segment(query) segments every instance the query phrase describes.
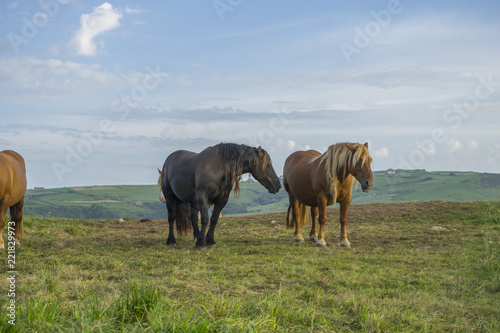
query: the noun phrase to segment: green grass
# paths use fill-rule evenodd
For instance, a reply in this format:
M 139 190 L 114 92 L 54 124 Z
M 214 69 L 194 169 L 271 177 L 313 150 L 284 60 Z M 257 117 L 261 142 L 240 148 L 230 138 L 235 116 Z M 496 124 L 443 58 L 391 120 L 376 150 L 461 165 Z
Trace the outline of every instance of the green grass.
M 499 332 L 500 326 L 500 202 L 477 202 L 457 203 L 437 201 L 352 206 L 349 213 L 348 235 L 353 249 L 347 250 L 336 247 L 338 232 L 338 208 L 329 210 L 326 231 L 327 248 L 318 248 L 309 243 L 294 244 L 292 231 L 284 228 L 284 213 L 222 218 L 216 230 L 217 245 L 203 251 L 195 251 L 192 236 L 180 237 L 177 248 L 165 246 L 167 225 L 163 222 L 107 221 L 27 217 L 25 223 L 25 235 L 16 251 L 16 326 L 9 325 L 3 308 L 0 317 L 0 332 Z M 0 290 L 8 290 L 8 281 L 1 278 Z M 1 307 L 6 308 L 8 299 L 1 296 Z M 0 256 L 5 264 L 8 256 L 4 251 Z

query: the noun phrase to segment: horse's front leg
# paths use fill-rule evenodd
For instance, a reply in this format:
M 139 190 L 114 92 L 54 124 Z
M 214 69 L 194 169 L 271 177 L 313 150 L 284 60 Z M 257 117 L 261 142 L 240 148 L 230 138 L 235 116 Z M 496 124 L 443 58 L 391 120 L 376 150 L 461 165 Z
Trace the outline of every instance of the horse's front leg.
M 327 200 L 323 198 L 319 200 L 318 201 L 318 212 L 319 232 L 318 239 L 316 243 L 316 246 L 321 247 L 326 247 L 326 243 L 324 239 L 324 229 L 326 222 L 326 208 Z
M 205 249 L 207 247 L 206 238 L 206 231 L 208 224 L 209 219 L 208 216 L 208 201 L 205 195 L 201 194 L 201 193 L 197 195 L 197 202 L 196 206 L 200 211 L 201 229 L 198 235 L 196 243 L 196 248 L 199 250 Z
M 316 223 L 316 218 L 318 214 L 318 208 L 316 207 L 311 207 L 311 212 L 310 210 L 312 223 L 310 234 L 310 240 L 311 242 L 315 242 L 318 236 L 318 233 Z
M 214 205 L 214 207 L 210 220 L 210 226 L 208 232 L 206 236 L 207 245 L 209 246 L 217 244 L 215 243 L 214 236 L 215 228 L 217 224 L 220 214 L 223 208 L 226 204 L 227 203 L 227 199 Z
M 190 218 L 193 229 L 193 236 L 195 241 L 198 239 L 199 235 L 199 228 L 198 224 L 200 213 L 200 212 L 194 205 L 190 205 Z
M 341 223 L 339 242 L 339 246 L 343 247 L 350 248 L 350 243 L 347 238 L 346 228 L 347 222 L 347 215 L 348 209 L 350 205 L 350 200 L 345 200 L 341 202 L 340 203 L 340 225 Z

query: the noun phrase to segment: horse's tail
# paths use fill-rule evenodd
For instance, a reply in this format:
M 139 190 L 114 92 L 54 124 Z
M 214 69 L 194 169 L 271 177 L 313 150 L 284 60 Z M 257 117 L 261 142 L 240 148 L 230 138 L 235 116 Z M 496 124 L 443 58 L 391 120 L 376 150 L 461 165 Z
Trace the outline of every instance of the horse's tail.
M 304 226 L 308 221 L 307 206 L 303 204 L 299 203 L 299 210 L 298 223 L 300 227 Z M 287 229 L 291 229 L 295 227 L 295 222 L 293 218 L 290 219 L 290 213 L 292 209 L 292 205 L 289 205 L 287 212 L 286 221 L 286 225 Z
M 180 202 L 175 206 L 176 212 L 176 226 L 178 234 L 182 235 L 186 235 L 193 231 L 192 224 L 190 218 L 190 204 L 182 202 Z
M 298 222 L 300 227 L 301 227 L 308 223 L 309 218 L 308 220 L 307 207 L 309 207 L 303 204 L 299 204 L 299 217 Z

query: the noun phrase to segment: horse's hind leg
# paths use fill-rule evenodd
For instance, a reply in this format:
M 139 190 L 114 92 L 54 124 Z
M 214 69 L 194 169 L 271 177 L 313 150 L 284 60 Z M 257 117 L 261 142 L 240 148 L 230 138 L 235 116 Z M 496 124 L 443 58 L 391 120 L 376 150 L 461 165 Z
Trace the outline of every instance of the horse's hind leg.
M 175 246 L 176 244 L 176 240 L 174 234 L 174 224 L 176 217 L 177 219 L 176 213 L 175 204 L 171 203 L 167 198 L 167 203 L 166 203 L 168 215 L 169 231 L 168 236 L 166 242 L 167 245 Z
M 15 222 L 15 241 L 17 245 L 20 245 L 20 239 L 23 233 L 23 216 L 24 196 L 19 202 L 14 205 L 10 207 L 11 219 L 11 220 Z
M 310 241 L 315 243 L 318 236 L 318 233 L 316 223 L 316 218 L 318 214 L 318 208 L 316 207 L 311 207 L 310 209 L 312 224 L 310 234 Z
M 301 221 L 299 221 L 299 203 L 290 193 L 289 195 L 289 205 L 291 206 L 292 212 L 292 218 L 295 228 L 294 242 L 303 242 L 304 240 L 301 229 Z
M 5 224 L 5 217 L 7 210 L 8 207 L 5 206 L 3 200 L 0 200 L 0 250 L 2 250 L 5 248 L 4 244 L 3 235 L 3 231 Z

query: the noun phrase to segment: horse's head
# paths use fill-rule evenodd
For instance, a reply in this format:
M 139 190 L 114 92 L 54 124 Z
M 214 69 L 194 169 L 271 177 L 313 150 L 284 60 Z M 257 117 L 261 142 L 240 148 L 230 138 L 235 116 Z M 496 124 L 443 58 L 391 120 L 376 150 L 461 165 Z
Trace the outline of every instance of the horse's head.
M 358 143 L 353 145 L 346 143 L 347 147 L 349 148 L 352 153 L 352 165 L 349 171 L 357 180 L 361 184 L 363 192 L 368 192 L 372 187 L 374 183 L 374 180 L 371 168 L 372 159 L 369 153 L 368 148 L 368 144 L 367 142 L 363 145 Z
M 159 199 L 162 203 L 166 203 L 166 200 L 161 189 L 161 183 L 162 177 L 162 173 L 160 169 L 157 169 L 159 173 L 158 186 L 160 189 L 160 194 Z
M 280 181 L 275 172 L 274 168 L 273 168 L 271 159 L 269 155 L 265 150 L 260 147 L 256 148 L 252 148 L 252 155 L 253 155 L 250 159 L 250 172 L 254 178 L 266 188 L 269 192 L 274 194 L 279 192 L 281 185 Z

